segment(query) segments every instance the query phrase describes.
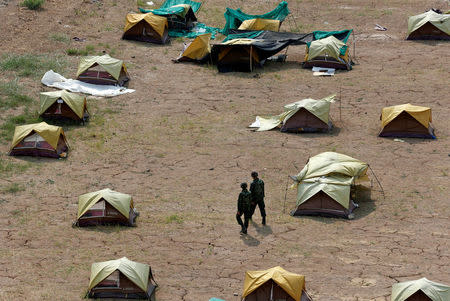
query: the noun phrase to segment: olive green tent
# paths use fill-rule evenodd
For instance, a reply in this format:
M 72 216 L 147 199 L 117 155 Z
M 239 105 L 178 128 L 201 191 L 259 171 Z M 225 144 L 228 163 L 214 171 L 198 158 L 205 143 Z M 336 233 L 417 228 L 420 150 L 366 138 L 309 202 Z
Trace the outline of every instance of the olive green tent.
M 91 267 L 91 272 L 89 284 L 89 291 L 93 288 L 112 273 L 117 270 L 118 270 L 122 273 L 130 280 L 145 292 L 147 292 L 148 287 L 149 283 L 150 269 L 149 265 L 131 261 L 125 257 L 115 260 L 107 261 L 103 262 L 93 263 Z
M 320 67 L 326 67 L 340 69 L 344 69 L 351 70 L 351 63 L 348 52 L 348 46 L 342 41 L 332 35 L 325 38 L 313 41 L 307 44 L 305 59 L 303 65 L 305 67 L 311 67 L 315 66 Z
M 450 286 L 449 286 L 431 281 L 425 278 L 423 278 L 416 280 L 403 282 L 394 284 L 392 287 L 391 301 L 406 301 L 414 295 L 418 293 L 422 293 L 426 295 L 430 300 L 435 301 L 446 301 L 450 300 Z
M 130 195 L 118 192 L 108 189 L 104 189 L 98 191 L 89 193 L 79 196 L 78 203 L 78 211 L 77 218 L 80 218 L 84 214 L 94 205 L 102 198 L 116 209 L 123 215 L 129 219 L 130 209 L 133 205 L 132 197 Z
M 330 104 L 334 99 L 335 95 L 332 95 L 325 98 L 318 100 L 308 98 L 284 106 L 284 111 L 282 114 L 274 116 L 266 117 L 257 116 L 255 123 L 249 126 L 252 127 L 257 128 L 257 131 L 265 131 L 273 129 L 278 126 L 285 123 L 301 109 L 303 108 L 315 116 L 323 122 L 323 123 L 328 124 L 329 122 L 329 118 Z
M 83 119 L 86 108 L 86 98 L 85 96 L 73 93 L 63 90 L 57 90 L 59 91 L 45 92 L 40 93 L 40 104 L 39 115 L 44 114 L 58 99 L 62 99 L 79 118 Z
M 63 139 L 66 144 L 67 144 L 66 138 L 62 127 L 57 126 L 49 125 L 45 122 L 40 122 L 42 123 L 28 124 L 29 125 L 16 126 L 11 146 L 11 150 L 20 142 L 26 137 L 33 132 L 37 133 L 39 135 L 55 149 L 57 148 L 60 137 Z
M 414 16 L 409 17 L 408 22 L 408 26 L 407 39 L 411 40 L 414 39 L 416 40 L 443 39 L 445 40 L 450 39 L 450 14 L 441 14 L 437 13 L 432 10 L 430 10 L 424 13 Z
M 126 73 L 126 67 L 123 60 L 116 59 L 111 57 L 107 54 L 100 56 L 90 56 L 82 57 L 80 60 L 77 72 L 77 77 L 87 70 L 95 65 L 98 65 L 102 67 L 118 81 L 122 68 L 123 68 Z

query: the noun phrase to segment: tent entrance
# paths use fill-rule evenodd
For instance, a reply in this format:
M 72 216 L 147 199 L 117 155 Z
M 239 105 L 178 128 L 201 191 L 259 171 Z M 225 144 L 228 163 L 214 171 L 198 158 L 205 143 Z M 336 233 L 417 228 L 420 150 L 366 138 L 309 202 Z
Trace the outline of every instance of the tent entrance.
M 427 128 L 418 121 L 412 116 L 408 113 L 404 111 L 395 118 L 382 129 L 379 135 L 381 137 L 389 137 L 412 138 L 434 138 L 434 130 L 431 125 Z
M 89 114 L 86 109 L 86 107 L 84 107 L 83 119 L 80 118 L 64 101 L 60 98 L 51 105 L 45 112 L 41 114 L 41 117 L 51 119 L 68 119 L 76 121 L 84 121 L 88 119 L 89 118 Z
M 68 147 L 64 140 L 62 136 L 59 137 L 57 148 L 56 150 L 43 138 L 37 133 L 33 131 L 26 137 L 21 141 L 10 151 L 10 155 L 17 156 L 32 156 L 47 157 L 58 158 L 61 153 L 68 151 Z
M 422 290 L 419 290 L 412 295 L 406 299 L 404 300 L 407 301 L 432 301 L 432 299 L 425 294 Z
M 168 39 L 168 31 L 166 27 L 162 37 L 155 31 L 151 25 L 144 20 L 141 20 L 127 31 L 123 34 L 122 39 L 153 43 L 162 44 L 166 43 Z
M 439 29 L 429 22 L 428 22 L 416 30 L 410 33 L 410 34 L 407 38 L 407 40 L 450 40 L 450 35 L 446 34 L 446 33 Z
M 357 206 L 351 199 L 348 210 L 328 195 L 322 191 L 320 191 L 301 204 L 297 206 L 297 208 L 291 212 L 291 215 L 296 216 L 308 215 L 331 216 L 343 217 L 348 218 L 349 216 Z
M 301 108 L 282 125 L 281 130 L 283 132 L 291 132 L 295 133 L 304 132 L 325 132 L 331 129 L 331 121 L 328 125 L 313 114 L 304 108 Z
M 223 48 L 220 52 L 219 51 L 217 65 L 219 72 L 229 72 L 236 71 L 247 72 L 251 72 L 254 66 L 259 65 L 259 57 L 257 51 L 250 45 L 231 45 L 228 47 Z

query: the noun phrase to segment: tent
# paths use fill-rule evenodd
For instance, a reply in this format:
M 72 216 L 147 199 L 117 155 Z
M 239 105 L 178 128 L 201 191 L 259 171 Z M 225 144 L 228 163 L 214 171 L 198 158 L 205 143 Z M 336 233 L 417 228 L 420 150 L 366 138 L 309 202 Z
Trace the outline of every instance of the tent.
M 191 61 L 196 62 L 204 62 L 210 57 L 211 49 L 209 42 L 211 38 L 211 33 L 207 33 L 209 34 L 200 35 L 196 37 L 193 41 L 189 43 L 185 43 L 183 50 L 179 56 L 179 57 L 173 60 L 175 62 Z
M 113 191 L 109 189 L 104 189 L 98 191 L 80 195 L 78 201 L 78 207 L 77 220 L 75 225 L 80 226 L 89 226 L 111 224 L 115 224 L 131 226 L 135 226 L 135 221 L 138 214 L 134 207 L 132 198 L 130 195 Z
M 89 114 L 87 108 L 86 97 L 78 94 L 68 92 L 65 90 L 57 90 L 59 91 L 45 92 L 40 93 L 40 104 L 39 115 L 44 118 L 59 118 L 85 122 L 89 118 Z
M 333 216 L 349 218 L 353 218 L 353 210 L 359 206 L 351 200 L 352 190 L 358 179 L 360 181 L 367 180 L 367 174 L 368 164 L 348 156 L 333 152 L 325 152 L 308 159 L 307 163 L 297 176 L 291 177 L 296 183 L 297 191 L 297 198 L 296 207 L 290 214 L 294 216 L 303 215 L 314 215 Z
M 168 29 L 191 29 L 197 20 L 195 14 L 201 7 L 202 3 L 189 0 L 167 0 L 157 9 L 146 9 L 140 8 L 140 12 L 145 13 L 151 12 L 155 15 L 166 17 L 168 22 Z
M 411 105 L 410 103 L 383 108 L 381 116 L 381 125 L 382 129 L 379 134 L 380 137 L 391 137 L 428 138 L 435 139 L 434 130 L 431 123 L 432 119 L 431 114 L 431 109 L 427 107 Z
M 93 263 L 91 267 L 91 272 L 87 296 L 90 298 L 116 298 L 139 299 L 149 299 L 154 300 L 155 291 L 157 284 L 154 280 L 150 266 L 146 264 L 135 262 L 124 257 L 119 259 L 102 262 Z
M 450 286 L 449 286 L 431 281 L 425 278 L 422 278 L 417 280 L 403 282 L 394 284 L 392 287 L 391 301 L 445 301 L 450 300 Z
M 314 40 L 318 40 L 326 38 L 330 36 L 333 36 L 339 40 L 345 43 L 347 43 L 350 36 L 353 31 L 352 29 L 344 29 L 346 30 L 332 31 L 313 31 L 313 36 Z
M 431 10 L 424 13 L 414 16 L 409 17 L 408 21 L 408 25 L 407 40 L 450 40 L 450 14 L 441 14 Z
M 260 19 L 265 19 L 276 20 L 280 21 L 280 25 L 284 20 L 290 13 L 288 8 L 288 4 L 286 1 L 282 1 L 275 9 L 267 13 L 260 15 L 253 15 L 247 14 L 243 12 L 239 8 L 235 10 L 227 7 L 225 14 L 224 14 L 226 21 L 225 27 L 223 28 L 222 32 L 224 35 L 228 35 L 230 30 L 238 28 L 246 20 L 255 19 L 259 18 Z
M 249 126 L 257 129 L 257 131 L 266 131 L 281 126 L 281 132 L 322 132 L 329 131 L 332 127 L 332 123 L 330 117 L 329 118 L 330 105 L 336 95 L 332 95 L 319 100 L 309 99 L 304 99 L 284 106 L 284 112 L 281 114 L 276 116 L 266 117 L 257 116 L 255 123 Z
M 36 156 L 58 158 L 66 156 L 69 149 L 67 141 L 63 130 L 61 127 L 49 125 L 45 122 L 40 123 L 16 126 L 9 155 L 14 156 L 19 156 L 23 155 L 28 156 Z
M 267 31 L 237 31 L 239 33 L 231 34 L 223 41 L 219 44 L 212 45 L 211 54 L 213 63 L 217 64 L 219 72 L 242 71 L 252 71 L 255 66 L 262 66 L 266 59 L 286 48 L 290 45 L 303 45 L 312 40 L 312 34 L 291 33 Z
M 245 277 L 243 294 L 242 295 L 242 301 L 274 300 L 295 301 L 310 301 L 311 299 L 306 291 L 305 284 L 305 276 L 296 274 L 289 272 L 278 266 L 267 270 L 257 271 L 247 271 Z
M 255 31 L 263 30 L 274 31 L 278 32 L 281 24 L 279 20 L 275 20 L 267 19 L 255 18 L 257 19 L 249 19 L 242 22 L 238 29 L 241 30 L 257 30 Z
M 328 36 L 328 37 L 307 43 L 306 52 L 305 58 L 303 64 L 302 64 L 304 68 L 319 67 L 329 68 L 351 70 L 351 61 L 349 57 L 349 50 L 347 45 L 342 41 L 338 39 L 332 35 Z
M 122 39 L 140 41 L 159 44 L 165 44 L 168 40 L 168 23 L 167 18 L 149 13 L 142 14 L 136 13 L 129 13 L 126 17 L 126 23 L 123 34 Z
M 77 79 L 87 83 L 103 85 L 112 85 L 127 86 L 130 78 L 123 60 L 116 59 L 111 57 L 107 54 L 100 56 L 87 56 L 80 59 L 77 72 Z

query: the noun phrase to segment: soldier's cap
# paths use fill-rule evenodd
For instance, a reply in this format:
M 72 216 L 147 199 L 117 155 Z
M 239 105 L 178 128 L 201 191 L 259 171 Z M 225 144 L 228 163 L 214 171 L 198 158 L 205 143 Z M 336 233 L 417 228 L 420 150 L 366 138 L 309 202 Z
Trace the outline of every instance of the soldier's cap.
M 244 182 L 240 184 L 240 186 L 242 189 L 246 189 L 247 187 L 247 183 Z
M 255 171 L 254 170 L 251 174 L 252 177 L 258 177 L 258 173 Z

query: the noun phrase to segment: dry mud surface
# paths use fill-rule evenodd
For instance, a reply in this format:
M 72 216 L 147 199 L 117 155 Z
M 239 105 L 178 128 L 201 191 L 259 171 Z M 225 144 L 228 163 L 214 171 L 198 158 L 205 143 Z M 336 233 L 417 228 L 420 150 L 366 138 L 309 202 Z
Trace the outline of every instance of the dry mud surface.
M 114 56 L 126 60 L 132 79 L 130 88 L 137 89 L 135 93 L 109 99 L 89 99 L 92 119 L 89 125 L 67 127 L 66 132 L 72 150 L 66 160 L 6 157 L 10 141 L 0 141 L 1 158 L 13 164 L 32 164 L 26 171 L 0 175 L 1 187 L 17 182 L 25 188 L 15 193 L 0 192 L 0 300 L 79 300 L 87 290 L 91 263 L 126 256 L 133 260 L 151 264 L 158 285 L 157 300 L 206 300 L 214 296 L 236 301 L 242 290 L 245 271 L 280 265 L 290 271 L 306 275 L 306 287 L 315 300 L 388 300 L 393 283 L 423 277 L 450 284 L 449 160 L 449 105 L 450 43 L 405 41 L 407 17 L 433 7 L 449 9 L 445 1 L 290 1 L 289 5 L 298 28 L 302 31 L 355 28 L 357 66 L 352 71 L 339 73 L 332 78 L 317 78 L 299 66 L 305 51 L 304 46 L 289 47 L 287 64 L 271 63 L 253 73 L 218 74 L 215 68 L 190 64 L 171 64 L 182 47 L 182 40 L 176 39 L 168 46 L 156 46 L 120 40 L 125 14 L 137 8 L 132 0 L 78 1 L 47 0 L 42 11 L 33 12 L 20 7 L 15 0 L 0 8 L 0 53 L 63 54 L 67 48 L 94 44 L 97 52 L 114 50 Z M 370 194 L 366 188 L 361 194 L 355 220 L 307 217 L 294 219 L 287 214 L 295 206 L 295 191 L 289 190 L 284 200 L 287 177 L 301 169 L 308 157 L 324 151 L 337 151 L 368 162 L 382 183 L 385 198 L 375 183 Z M 256 133 L 246 128 L 258 114 L 279 114 L 284 104 L 308 97 L 319 98 L 341 91 L 342 104 L 333 104 L 331 114 L 337 128 L 332 134 L 289 135 L 275 131 Z M 76 216 L 78 195 L 107 187 L 131 194 L 141 214 L 136 228 L 115 227 L 80 229 L 70 227 Z M 377 137 L 381 107 L 408 102 L 432 107 L 437 140 L 407 139 L 403 143 Z M 234 216 L 239 183 L 249 180 L 251 170 L 258 170 L 266 183 L 268 226 L 262 228 L 258 214 L 247 236 L 241 238 Z M 223 26 L 225 6 L 242 7 L 245 12 L 266 12 L 276 6 L 276 1 L 209 1 L 205 2 L 198 19 L 214 26 Z M 21 77 L 20 82 L 35 99 L 40 91 L 48 90 L 36 80 Z M 86 38 L 87 42 L 66 44 L 49 39 L 52 32 Z M 70 66 L 64 76 L 74 78 L 78 57 L 67 57 Z M 281 27 L 288 32 L 295 22 L 289 18 Z M 375 22 L 389 29 L 379 33 L 373 29 Z M 10 79 L 14 74 L 3 71 L 1 79 Z

